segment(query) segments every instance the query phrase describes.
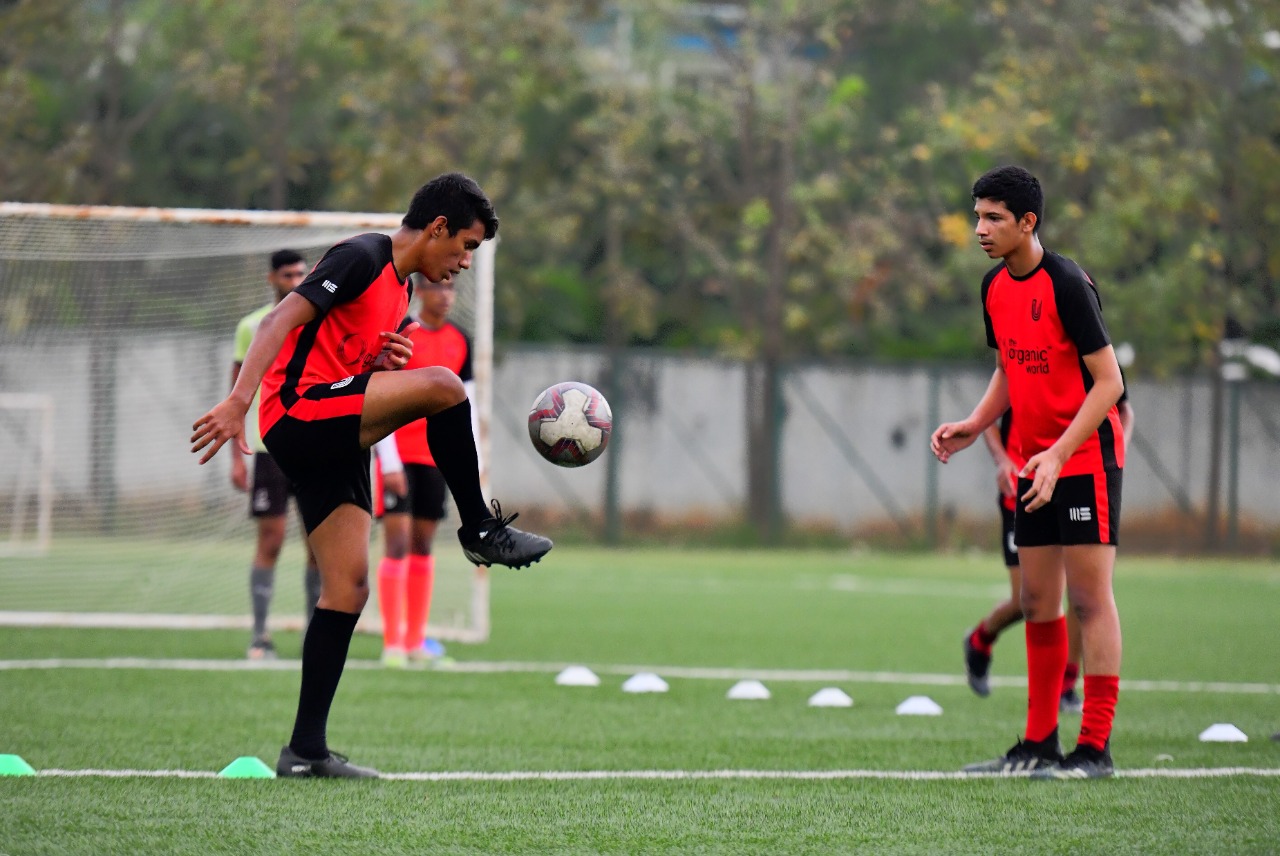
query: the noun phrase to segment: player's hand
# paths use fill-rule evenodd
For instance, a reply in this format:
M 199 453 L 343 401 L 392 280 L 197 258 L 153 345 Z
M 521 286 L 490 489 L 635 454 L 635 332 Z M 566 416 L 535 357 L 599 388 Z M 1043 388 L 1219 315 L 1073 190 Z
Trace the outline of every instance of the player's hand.
M 1025 511 L 1032 512 L 1046 505 L 1052 498 L 1060 472 L 1066 462 L 1051 448 L 1031 457 L 1018 475 L 1022 478 L 1033 478 L 1032 487 L 1020 498 L 1026 503 Z
M 400 332 L 383 331 L 380 335 L 385 341 L 379 355 L 375 360 L 372 367 L 372 371 L 396 370 L 404 367 L 412 356 L 414 345 L 409 335 L 420 326 L 417 322 L 412 322 Z
M 1013 498 L 1016 493 L 1016 484 L 1018 472 L 1012 461 L 1007 458 L 997 466 L 996 480 L 998 488 L 1002 496 L 1006 498 Z
M 396 472 L 383 474 L 383 481 L 384 489 L 388 492 L 401 497 L 406 496 L 408 491 L 407 484 L 407 480 L 403 470 Z
M 244 492 L 248 492 L 248 477 L 246 464 L 242 455 L 233 455 L 231 469 L 231 481 L 234 487 L 239 491 Z
M 210 446 L 198 463 L 202 465 L 208 462 L 228 440 L 235 440 L 240 451 L 247 456 L 252 453 L 244 437 L 244 417 L 247 407 L 229 396 L 193 424 L 192 453 L 197 453 Z
M 937 459 L 942 463 L 947 463 L 951 455 L 968 447 L 980 436 L 981 432 L 974 430 L 967 421 L 942 424 L 934 431 L 930 439 L 930 448 Z

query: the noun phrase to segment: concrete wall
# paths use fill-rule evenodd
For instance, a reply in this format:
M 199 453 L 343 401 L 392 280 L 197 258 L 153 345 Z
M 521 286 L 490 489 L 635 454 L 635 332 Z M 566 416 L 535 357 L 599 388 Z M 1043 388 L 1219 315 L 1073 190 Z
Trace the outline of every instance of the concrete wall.
M 964 417 L 985 388 L 990 372 L 974 365 L 940 369 L 936 380 L 922 367 L 813 365 L 790 367 L 786 378 L 781 481 L 785 514 L 795 521 L 844 527 L 901 515 L 920 516 L 934 495 L 941 510 L 988 515 L 994 502 L 993 471 L 985 450 L 975 446 L 942 468 L 929 456 L 926 439 L 934 426 L 930 408 L 934 389 L 938 419 Z M 618 426 L 613 448 L 624 509 L 666 517 L 739 515 L 746 495 L 745 372 L 739 363 L 639 352 L 627 355 L 624 400 L 614 403 Z M 226 451 L 207 467 L 198 467 L 188 449 L 192 422 L 226 392 L 232 351 L 227 339 L 146 335 L 121 341 L 116 364 L 115 478 L 121 498 L 157 498 L 209 506 L 240 502 L 229 486 Z M 602 509 L 607 469 L 602 461 L 577 471 L 553 467 L 535 455 L 527 439 L 526 416 L 537 392 L 559 379 L 604 385 L 605 360 L 597 350 L 504 348 L 496 367 L 492 440 L 492 492 L 513 509 L 537 506 L 570 512 Z M 1125 475 L 1124 507 L 1127 514 L 1176 509 L 1180 493 L 1202 507 L 1208 480 L 1210 390 L 1207 381 L 1138 382 L 1131 385 L 1139 438 Z M 56 490 L 61 498 L 87 498 L 91 435 L 108 427 L 94 423 L 89 394 L 89 362 L 102 354 L 83 341 L 58 341 L 0 345 L 0 392 L 43 392 L 55 400 Z M 1252 381 L 1242 387 L 1239 503 L 1242 514 L 1264 524 L 1280 524 L 1280 453 L 1276 438 L 1280 417 L 1280 385 Z M 0 496 L 11 490 L 19 468 L 30 465 L 31 444 L 12 419 L 0 413 Z

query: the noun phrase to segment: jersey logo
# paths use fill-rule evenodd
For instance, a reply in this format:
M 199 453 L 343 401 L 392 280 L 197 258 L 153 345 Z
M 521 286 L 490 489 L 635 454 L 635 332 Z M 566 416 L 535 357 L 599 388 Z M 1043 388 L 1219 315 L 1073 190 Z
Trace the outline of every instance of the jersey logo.
M 331 293 L 336 293 L 337 284 L 327 279 L 322 283 L 322 287 L 327 291 Z
M 1043 306 L 1037 299 L 1032 299 L 1031 304 L 1031 314 L 1032 320 L 1038 322 L 1041 317 Z
M 360 335 L 354 333 L 344 336 L 337 348 L 337 357 L 345 366 L 357 366 L 366 356 L 367 348 L 363 339 Z
M 336 382 L 331 385 L 331 390 L 336 390 L 344 387 L 350 384 L 354 379 L 353 375 Z
M 1085 506 L 1081 507 L 1070 507 L 1068 510 L 1068 516 L 1071 521 L 1076 522 L 1088 522 L 1092 521 L 1092 511 L 1090 507 Z

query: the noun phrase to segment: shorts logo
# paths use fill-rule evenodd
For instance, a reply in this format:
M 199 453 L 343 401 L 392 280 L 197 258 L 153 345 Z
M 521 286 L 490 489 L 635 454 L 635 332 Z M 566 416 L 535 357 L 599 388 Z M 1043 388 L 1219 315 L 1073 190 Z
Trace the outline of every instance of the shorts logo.
M 1015 540 L 1015 535 L 1012 531 L 1007 534 L 1007 551 L 1011 554 L 1018 554 L 1018 549 Z
M 1031 316 L 1033 321 L 1039 321 L 1041 317 L 1043 306 L 1037 299 L 1032 299 L 1031 304 Z
M 254 510 L 259 512 L 268 510 L 270 507 L 270 497 L 267 488 L 259 488 L 254 492 L 253 505 Z
M 1071 521 L 1076 522 L 1088 522 L 1092 521 L 1092 512 L 1091 508 L 1087 506 L 1081 507 L 1070 507 L 1068 510 L 1068 516 Z
M 326 279 L 322 284 L 323 288 L 330 293 L 336 293 L 337 287 L 336 283 L 335 283 L 330 280 Z
M 336 390 L 344 387 L 350 384 L 354 379 L 353 375 L 336 382 L 331 385 L 331 390 Z

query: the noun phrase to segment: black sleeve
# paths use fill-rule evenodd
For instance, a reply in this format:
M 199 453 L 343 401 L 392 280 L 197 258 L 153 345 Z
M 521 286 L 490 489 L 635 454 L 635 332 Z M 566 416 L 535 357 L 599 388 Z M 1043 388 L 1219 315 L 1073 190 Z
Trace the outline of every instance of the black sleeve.
M 1082 273 L 1077 276 L 1054 277 L 1054 292 L 1059 317 L 1067 336 L 1073 343 L 1081 357 L 1097 352 L 1111 343 L 1102 315 L 1099 296 L 1093 284 Z
M 461 367 L 458 373 L 460 379 L 465 382 L 474 380 L 474 375 L 472 359 L 472 344 L 471 339 L 464 334 L 463 336 L 465 344 L 465 357 Z
M 377 277 L 378 272 L 377 263 L 367 248 L 355 239 L 339 243 L 327 251 L 296 291 L 316 306 L 322 315 L 337 305 L 351 301 L 359 297 Z
M 1000 268 L 998 267 L 989 272 L 983 279 L 981 290 L 981 300 L 988 347 L 998 348 L 992 320 L 987 307 L 987 300 L 990 287 Z
M 1123 369 L 1121 369 L 1122 381 L 1123 387 L 1122 393 L 1116 404 L 1127 402 L 1129 397 L 1128 395 L 1127 378 L 1125 377 Z

